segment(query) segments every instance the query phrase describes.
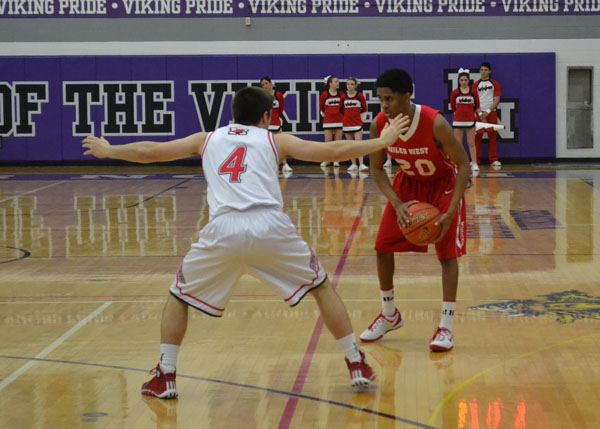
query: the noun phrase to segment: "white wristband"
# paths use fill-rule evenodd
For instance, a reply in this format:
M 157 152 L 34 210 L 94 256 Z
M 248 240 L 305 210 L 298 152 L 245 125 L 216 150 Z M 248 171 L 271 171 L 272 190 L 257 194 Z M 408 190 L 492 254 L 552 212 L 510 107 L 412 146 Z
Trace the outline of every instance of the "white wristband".
M 488 108 L 485 112 L 488 114 L 492 113 L 491 112 L 490 108 L 489 110 Z

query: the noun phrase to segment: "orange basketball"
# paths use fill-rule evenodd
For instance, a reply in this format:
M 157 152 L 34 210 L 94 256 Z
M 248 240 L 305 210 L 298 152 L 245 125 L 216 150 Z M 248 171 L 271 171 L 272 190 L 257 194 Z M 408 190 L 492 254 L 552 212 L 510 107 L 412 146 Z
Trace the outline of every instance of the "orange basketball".
M 409 224 L 405 227 L 401 229 L 407 240 L 416 245 L 426 245 L 431 243 L 437 239 L 441 231 L 441 225 L 435 225 L 435 223 L 441 216 L 440 211 L 434 206 L 428 203 L 419 202 L 409 206 L 410 217 Z

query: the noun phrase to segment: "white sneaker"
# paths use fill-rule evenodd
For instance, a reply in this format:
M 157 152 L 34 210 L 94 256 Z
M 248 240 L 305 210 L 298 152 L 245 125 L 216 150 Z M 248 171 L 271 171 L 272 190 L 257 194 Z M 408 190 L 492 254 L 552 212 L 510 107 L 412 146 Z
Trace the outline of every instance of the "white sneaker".
M 340 167 L 340 166 L 339 162 L 334 162 L 333 165 L 333 167 Z
M 362 171 L 369 170 L 369 167 L 364 164 L 361 164 L 359 167 L 359 171 Z
M 479 171 L 480 169 L 478 165 L 474 163 L 472 163 L 471 167 L 472 171 Z
M 491 164 L 491 165 L 493 168 L 497 168 L 498 169 L 502 167 L 502 165 L 500 161 L 496 161 Z
M 452 349 L 454 345 L 453 340 L 454 339 L 453 332 L 446 328 L 438 327 L 432 338 L 430 342 L 430 351 L 439 351 L 444 352 L 448 351 Z
M 352 164 L 347 170 L 348 172 L 357 171 L 358 169 L 357 165 L 356 164 Z
M 320 163 L 321 168 L 322 167 L 325 167 L 329 165 L 329 163 L 327 162 L 324 162 Z
M 282 172 L 291 172 L 293 171 L 291 167 L 290 167 L 288 163 L 284 164 L 282 168 Z
M 403 326 L 403 321 L 400 313 L 396 307 L 394 315 L 390 318 L 386 317 L 381 313 L 367 329 L 359 337 L 362 342 L 373 342 L 382 338 L 384 334 L 392 330 L 398 329 Z
M 391 158 L 388 158 L 386 162 L 385 162 L 383 166 L 386 168 L 390 168 L 392 165 L 392 163 Z

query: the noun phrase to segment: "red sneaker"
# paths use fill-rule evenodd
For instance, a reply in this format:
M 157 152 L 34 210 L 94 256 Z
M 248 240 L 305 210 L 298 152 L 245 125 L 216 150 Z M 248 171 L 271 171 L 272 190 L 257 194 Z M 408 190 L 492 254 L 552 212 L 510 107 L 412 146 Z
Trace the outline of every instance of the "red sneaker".
M 347 357 L 345 360 L 347 365 L 350 372 L 351 380 L 351 385 L 355 387 L 367 386 L 375 379 L 375 375 L 372 369 L 366 362 L 366 358 L 363 352 L 360 352 L 361 360 L 357 362 L 350 362 Z
M 163 399 L 172 399 L 177 398 L 178 395 L 176 389 L 176 372 L 170 373 L 164 373 L 161 369 L 159 364 L 157 367 L 149 372 L 155 376 L 150 380 L 142 385 L 141 392 L 143 395 L 154 396 Z

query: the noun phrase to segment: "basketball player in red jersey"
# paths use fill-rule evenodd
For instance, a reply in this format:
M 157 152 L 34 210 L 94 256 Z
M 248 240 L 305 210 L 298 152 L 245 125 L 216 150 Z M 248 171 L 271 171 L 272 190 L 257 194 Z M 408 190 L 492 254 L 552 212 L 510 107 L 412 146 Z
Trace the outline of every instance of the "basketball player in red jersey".
M 458 140 L 461 143 L 466 132 L 467 142 L 471 159 L 471 167 L 474 172 L 478 172 L 479 170 L 477 153 L 475 145 L 475 123 L 479 116 L 480 111 L 479 106 L 479 98 L 476 92 L 472 92 L 470 85 L 470 70 L 460 68 L 458 75 L 458 87 L 452 92 L 450 100 L 451 108 L 454 113 L 453 123 L 454 133 Z
M 376 184 L 389 200 L 383 213 L 375 245 L 379 283 L 382 301 L 382 311 L 372 324 L 359 337 L 364 342 L 378 341 L 387 332 L 403 326 L 403 319 L 394 302 L 393 278 L 395 267 L 394 252 L 427 252 L 427 246 L 413 245 L 405 239 L 399 227 L 407 225 L 409 218 L 408 206 L 417 201 L 426 202 L 437 207 L 442 214 L 438 222 L 443 227 L 440 236 L 435 243 L 435 249 L 442 268 L 443 303 L 441 321 L 432 338 L 429 346 L 432 351 L 449 351 L 454 345 L 453 323 L 459 274 L 457 258 L 466 253 L 466 210 L 464 196 L 469 177 L 469 161 L 463 146 L 456 138 L 450 125 L 439 111 L 423 105 L 412 104 L 410 100 L 413 89 L 412 79 L 405 70 L 391 69 L 381 74 L 376 81 L 376 88 L 382 111 L 371 126 L 371 137 L 377 136 L 389 121 L 401 115 L 408 115 L 411 119 L 410 128 L 386 151 L 400 163 L 400 169 L 391 184 L 384 170 L 385 149 L 370 154 L 370 169 Z
M 481 78 L 474 83 L 471 91 L 478 94 L 480 101 L 480 121 L 493 124 L 497 124 L 498 120 L 496 108 L 500 102 L 501 92 L 500 86 L 498 82 L 491 78 L 491 66 L 489 62 L 483 62 L 480 67 L 480 72 Z M 489 145 L 489 151 L 488 155 L 491 166 L 495 169 L 500 169 L 502 165 L 497 154 L 497 133 L 493 130 L 487 130 Z M 480 164 L 481 158 L 483 133 L 478 133 L 475 137 L 475 142 L 477 153 L 477 163 Z
M 346 84 L 346 95 L 342 102 L 343 125 L 343 131 L 347 140 L 362 140 L 363 128 L 363 122 L 362 115 L 367 112 L 367 106 L 365 97 L 358 89 L 359 84 L 357 79 L 353 77 L 348 77 Z M 369 170 L 363 161 L 363 157 L 359 157 L 359 165 L 357 166 L 353 157 L 351 165 L 348 169 L 348 172 Z
M 391 144 L 408 128 L 408 118 L 398 117 L 377 139 L 358 142 L 336 141 L 326 145 L 317 142 L 303 140 L 285 133 L 273 135 L 267 130 L 271 120 L 273 96 L 256 87 L 247 87 L 236 92 L 232 102 L 232 112 L 235 123 L 220 128 L 213 132 L 199 132 L 183 138 L 164 142 L 141 141 L 122 145 L 111 145 L 106 139 L 90 136 L 83 140 L 84 155 L 142 163 L 163 162 L 201 155 L 203 171 L 208 185 L 207 191 L 210 219 L 185 257 L 169 289 L 170 295 L 164 308 L 161 323 L 160 359 L 152 379 L 142 385 L 141 394 L 167 399 L 177 397 L 175 369 L 179 348 L 185 335 L 189 306 L 214 317 L 221 317 L 235 285 L 243 273 L 250 273 L 276 289 L 290 306 L 295 306 L 309 293 L 315 298 L 325 324 L 344 351 L 353 387 L 371 384 L 375 376 L 358 346 L 345 306 L 332 287 L 317 256 L 297 232 L 289 217 L 282 212 L 283 200 L 277 177 L 280 158 L 288 155 L 297 159 L 315 162 L 323 160 L 338 161 L 363 155 Z
M 283 114 L 285 105 L 283 94 L 280 92 L 275 90 L 270 77 L 266 76 L 261 78 L 260 83 L 261 87 L 274 96 L 271 118 L 271 122 L 269 126 L 269 131 L 276 133 L 281 132 L 282 127 L 281 116 Z M 282 164 L 282 171 L 287 173 L 292 172 L 292 169 L 287 162 L 286 157 L 281 160 Z
M 335 76 L 326 76 L 325 90 L 320 97 L 320 113 L 323 118 L 323 126 L 325 142 L 330 142 L 334 140 L 341 140 L 343 137 L 342 125 L 343 121 L 343 116 L 341 112 L 342 101 L 345 96 L 344 92 L 339 90 L 339 79 Z M 320 167 L 326 167 L 329 162 L 322 162 Z M 334 167 L 339 167 L 339 162 L 333 162 Z

